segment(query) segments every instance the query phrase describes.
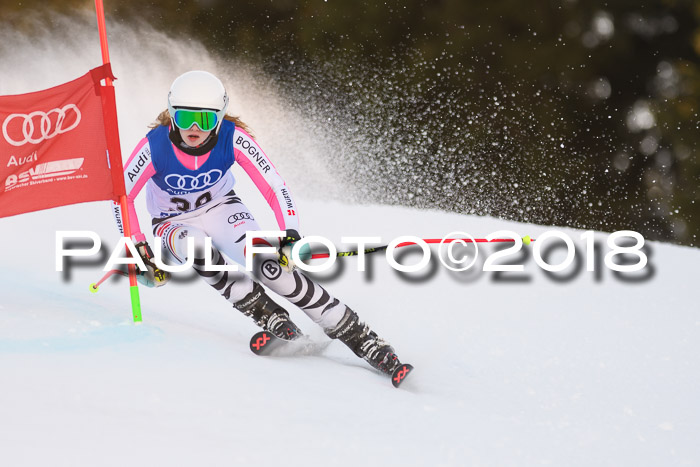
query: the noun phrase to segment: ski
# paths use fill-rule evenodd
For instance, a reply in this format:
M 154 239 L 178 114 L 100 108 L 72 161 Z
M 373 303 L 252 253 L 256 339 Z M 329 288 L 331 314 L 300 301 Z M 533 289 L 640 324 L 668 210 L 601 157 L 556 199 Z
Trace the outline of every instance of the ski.
M 249 346 L 251 351 L 257 355 L 264 356 L 285 356 L 308 355 L 316 355 L 322 352 L 330 343 L 330 341 L 321 343 L 313 341 L 303 335 L 293 340 L 286 340 L 278 338 L 268 331 L 260 331 L 252 336 Z
M 405 381 L 406 377 L 412 372 L 414 367 L 409 364 L 400 364 L 392 373 L 391 377 L 392 379 L 392 384 L 395 388 L 399 388 L 401 384 Z
M 261 331 L 253 335 L 250 341 L 250 350 L 257 355 L 270 355 L 273 349 L 280 346 L 282 344 L 281 339 L 277 338 L 267 331 Z
M 261 356 L 284 356 L 307 355 L 316 355 L 323 351 L 332 341 L 321 343 L 312 341 L 307 337 L 303 335 L 296 339 L 292 340 L 286 340 L 278 338 L 268 331 L 259 331 L 251 337 L 249 345 L 251 351 L 255 354 Z M 399 388 L 413 370 L 413 366 L 409 364 L 399 364 L 390 375 L 393 387 Z

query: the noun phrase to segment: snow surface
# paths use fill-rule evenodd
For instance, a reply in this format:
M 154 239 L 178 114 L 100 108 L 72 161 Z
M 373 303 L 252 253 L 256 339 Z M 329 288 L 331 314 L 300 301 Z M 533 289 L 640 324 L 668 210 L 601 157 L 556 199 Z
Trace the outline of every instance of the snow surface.
M 556 283 L 544 276 L 530 259 L 526 264 L 527 283 L 494 283 L 492 273 L 457 275 L 439 265 L 432 276 L 410 283 L 390 268 L 382 255 L 368 256 L 371 275 L 357 272 L 355 258 L 340 259 L 345 266 L 335 279 L 326 274 L 325 286 L 355 309 L 395 346 L 401 358 L 417 366 L 413 376 L 398 391 L 336 341 L 316 356 L 260 358 L 246 348 L 256 327 L 204 284 L 197 281 L 171 284 L 159 290 L 141 288 L 144 323 L 131 324 L 126 280 L 105 283 L 98 294 L 89 294 L 87 285 L 100 277 L 100 266 L 72 268 L 70 282 L 54 271 L 54 230 L 88 228 L 115 239 L 106 203 L 93 203 L 3 219 L 0 325 L 0 465 L 510 465 L 699 465 L 699 413 L 697 400 L 700 321 L 689 279 L 700 259 L 698 250 L 660 244 L 652 244 L 653 277 L 641 283 L 623 283 L 606 270 L 599 283 L 583 269 L 568 283 Z M 536 237 L 548 228 L 452 214 L 379 206 L 354 206 L 302 198 L 305 232 L 327 236 L 340 246 L 340 235 L 379 235 L 388 241 L 402 234 L 438 237 L 458 228 L 478 236 L 506 227 Z M 294 320 L 318 342 L 327 338 L 299 309 L 293 311 Z M 417 261 L 418 254 L 410 254 L 403 261 Z
M 258 358 L 246 348 L 256 327 L 202 282 L 181 280 L 158 290 L 141 288 L 144 322 L 136 326 L 131 320 L 126 280 L 107 282 L 98 294 L 89 294 L 87 285 L 99 278 L 106 257 L 71 268 L 67 275 L 55 271 L 55 231 L 60 230 L 94 230 L 111 249 L 118 239 L 107 203 L 91 203 L 0 219 L 0 466 L 382 465 L 435 466 L 700 466 L 700 318 L 693 284 L 700 258 L 699 250 L 652 243 L 648 278 L 626 283 L 598 263 L 599 275 L 582 270 L 557 273 L 571 280 L 555 282 L 536 267 L 527 248 L 525 272 L 503 276 L 520 280 L 495 280 L 494 273 L 452 273 L 438 263 L 430 272 L 399 276 L 380 255 L 368 256 L 369 273 L 356 272 L 357 258 L 339 259 L 342 269 L 320 275 L 326 288 L 359 312 L 417 370 L 399 391 L 336 341 L 316 356 Z M 324 235 L 341 247 L 340 236 L 381 236 L 386 242 L 402 234 L 434 238 L 459 229 L 478 237 L 504 228 L 535 237 L 551 228 L 476 217 L 387 206 L 357 206 L 341 202 L 343 190 L 327 171 L 335 146 L 266 87 L 265 80 L 233 64 L 217 62 L 198 44 L 176 42 L 142 26 L 109 24 L 124 158 L 165 105 L 164 95 L 174 76 L 194 66 L 218 72 L 229 85 L 235 104 L 298 198 L 304 235 Z M 100 63 L 93 21 L 57 17 L 45 37 L 24 37 L 19 31 L 5 30 L 0 37 L 13 46 L 0 50 L 3 63 L 14 63 L 0 71 L 0 94 L 30 92 L 74 78 Z M 275 228 L 274 217 L 245 175 L 239 172 L 237 189 L 264 228 Z M 326 336 L 298 310 L 291 310 L 295 321 L 314 339 L 322 343 Z M 584 259 L 581 233 L 567 229 Z M 143 198 L 136 204 L 145 225 L 146 218 Z

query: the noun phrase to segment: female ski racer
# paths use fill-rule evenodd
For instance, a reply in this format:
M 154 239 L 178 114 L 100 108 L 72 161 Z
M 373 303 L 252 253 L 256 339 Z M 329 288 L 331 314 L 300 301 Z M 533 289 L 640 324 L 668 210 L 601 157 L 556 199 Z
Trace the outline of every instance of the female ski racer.
M 382 372 L 391 374 L 400 364 L 393 348 L 362 323 L 355 312 L 288 263 L 290 245 L 301 238 L 297 209 L 290 191 L 267 156 L 253 139 L 244 123 L 226 114 L 229 98 L 223 85 L 217 77 L 205 71 L 190 71 L 176 78 L 170 89 L 167 110 L 162 112 L 146 137 L 140 141 L 125 166 L 130 222 L 136 247 L 149 270 L 150 278 L 159 286 L 168 282 L 169 274 L 158 269 L 152 261 L 153 255 L 139 226 L 133 201 L 145 185 L 148 210 L 152 217 L 153 234 L 162 239 L 163 248 L 179 264 L 187 263 L 187 239 L 192 236 L 196 245 L 193 268 L 201 277 L 237 309 L 254 320 L 256 324 L 281 339 L 292 340 L 301 335 L 299 328 L 291 321 L 288 312 L 268 295 L 259 281 L 300 308 L 332 338 L 339 339 L 357 355 Z M 287 234 L 280 242 L 278 254 L 257 254 L 254 263 L 254 279 L 242 272 L 206 271 L 203 251 L 204 237 L 211 237 L 213 247 L 211 252 L 212 264 L 220 266 L 228 264 L 221 252 L 240 265 L 245 264 L 246 232 L 261 230 L 252 214 L 233 190 L 235 179 L 229 168 L 238 163 L 258 188 L 274 212 L 279 228 Z

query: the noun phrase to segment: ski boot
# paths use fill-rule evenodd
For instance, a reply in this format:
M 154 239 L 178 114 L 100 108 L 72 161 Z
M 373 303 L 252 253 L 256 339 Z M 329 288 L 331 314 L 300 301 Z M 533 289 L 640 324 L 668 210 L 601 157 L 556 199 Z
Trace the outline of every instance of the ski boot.
M 253 287 L 253 291 L 241 300 L 235 303 L 234 307 L 243 313 L 244 315 L 252 317 L 256 324 L 276 337 L 285 340 L 294 340 L 303 335 L 297 326 L 290 320 L 288 312 L 279 305 L 270 297 L 266 293 L 261 285 L 255 282 Z
M 326 330 L 326 333 L 330 338 L 339 340 L 349 347 L 357 356 L 365 360 L 374 368 L 385 374 L 392 375 L 401 364 L 394 350 L 390 345 L 380 338 L 367 325 L 360 322 L 357 314 L 348 307 L 346 308 L 345 314 L 336 327 L 330 330 Z

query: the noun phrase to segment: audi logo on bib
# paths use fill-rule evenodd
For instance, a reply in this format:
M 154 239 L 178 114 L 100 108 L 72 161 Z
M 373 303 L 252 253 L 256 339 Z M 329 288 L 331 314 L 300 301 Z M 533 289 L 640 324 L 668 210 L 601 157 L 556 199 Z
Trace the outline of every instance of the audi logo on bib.
M 17 147 L 22 146 L 28 143 L 37 144 L 45 140 L 51 139 L 57 135 L 65 133 L 76 128 L 81 120 L 81 112 L 75 104 L 68 104 L 60 108 L 55 108 L 46 112 L 42 111 L 35 111 L 28 114 L 13 113 L 6 118 L 2 125 L 2 131 L 4 139 L 10 144 Z M 14 130 L 13 135 L 18 135 L 21 127 L 21 138 L 14 138 L 10 136 L 8 129 Z
M 191 191 L 202 190 L 215 184 L 222 178 L 223 174 L 221 170 L 217 169 L 213 169 L 205 173 L 202 173 L 196 176 L 173 174 L 169 175 L 164 179 L 166 184 L 171 188 L 177 190 L 186 190 Z

